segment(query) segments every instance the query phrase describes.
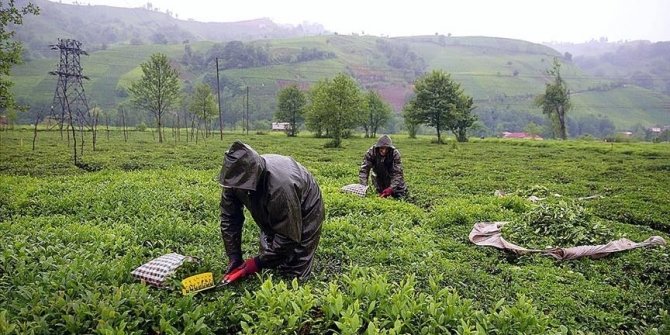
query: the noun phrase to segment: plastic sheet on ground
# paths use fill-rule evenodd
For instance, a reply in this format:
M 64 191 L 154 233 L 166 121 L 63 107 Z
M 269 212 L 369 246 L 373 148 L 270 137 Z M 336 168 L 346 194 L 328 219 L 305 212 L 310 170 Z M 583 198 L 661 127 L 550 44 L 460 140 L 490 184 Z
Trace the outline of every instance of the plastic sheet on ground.
M 590 257 L 596 259 L 606 256 L 612 253 L 643 247 L 665 245 L 666 241 L 661 236 L 653 236 L 641 242 L 635 242 L 625 238 L 618 239 L 602 245 L 587 245 L 564 248 L 559 247 L 544 249 L 528 249 L 509 242 L 502 238 L 501 227 L 508 222 L 481 222 L 475 224 L 469 235 L 469 240 L 476 245 L 485 246 L 490 246 L 519 254 L 538 253 L 551 256 L 558 260 L 570 260 L 585 257 Z

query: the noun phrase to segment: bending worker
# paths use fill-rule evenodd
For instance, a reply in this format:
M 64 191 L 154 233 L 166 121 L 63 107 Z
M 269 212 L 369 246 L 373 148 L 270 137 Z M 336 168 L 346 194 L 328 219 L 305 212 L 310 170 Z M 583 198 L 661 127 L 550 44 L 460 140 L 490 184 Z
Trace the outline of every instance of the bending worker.
M 263 268 L 276 268 L 284 275 L 304 279 L 311 271 L 314 257 L 320 238 L 321 228 L 325 213 L 320 189 L 312 176 L 305 168 L 290 157 L 272 154 L 259 155 L 253 148 L 237 140 L 226 152 L 219 181 L 223 187 L 220 205 L 220 225 L 222 237 L 229 262 L 223 281 L 228 283 L 257 272 Z M 260 254 L 243 261 L 241 246 L 244 217 L 243 206 L 247 208 L 260 230 Z
M 391 196 L 395 198 L 404 197 L 407 192 L 407 188 L 405 184 L 402 165 L 399 151 L 393 146 L 390 137 L 386 135 L 382 135 L 377 142 L 365 154 L 359 172 L 359 183 L 366 186 L 368 182 L 368 175 L 372 169 L 372 174 L 371 178 L 377 193 L 382 197 L 387 197 Z

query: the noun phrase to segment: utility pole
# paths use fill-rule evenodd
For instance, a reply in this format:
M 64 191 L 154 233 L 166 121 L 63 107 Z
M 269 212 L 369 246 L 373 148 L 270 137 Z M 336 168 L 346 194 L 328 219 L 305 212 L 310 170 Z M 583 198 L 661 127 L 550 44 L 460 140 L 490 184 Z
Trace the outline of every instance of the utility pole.
M 50 71 L 49 74 L 54 75 L 58 75 L 58 81 L 52 104 L 52 113 L 60 113 L 60 115 L 54 115 L 60 123 L 61 135 L 62 137 L 63 123 L 67 121 L 72 133 L 74 142 L 73 151 L 74 165 L 79 166 L 75 128 L 75 121 L 79 125 L 82 136 L 82 155 L 83 153 L 83 130 L 84 122 L 91 126 L 90 117 L 90 112 L 82 83 L 82 79 L 90 79 L 82 74 L 82 67 L 80 61 L 80 55 L 88 55 L 85 51 L 81 49 L 81 42 L 70 39 L 59 39 L 57 45 L 51 45 L 51 50 L 60 50 L 60 62 L 56 71 Z M 61 107 L 56 109 L 53 107 Z
M 223 121 L 222 117 L 221 100 L 220 94 L 219 79 L 219 59 L 217 56 L 216 61 L 216 66 L 217 86 L 217 94 L 218 104 L 220 124 L 220 138 L 223 142 Z
M 248 136 L 249 130 L 249 86 L 246 86 L 246 133 Z

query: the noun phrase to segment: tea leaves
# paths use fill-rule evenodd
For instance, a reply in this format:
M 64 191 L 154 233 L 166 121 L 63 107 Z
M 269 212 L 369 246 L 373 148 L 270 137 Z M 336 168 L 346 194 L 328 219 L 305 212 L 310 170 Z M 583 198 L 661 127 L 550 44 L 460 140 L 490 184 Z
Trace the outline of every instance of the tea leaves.
M 454 145 L 436 145 L 429 136 L 415 139 L 396 134 L 392 140 L 401 153 L 410 195 L 404 200 L 381 199 L 372 194 L 362 198 L 339 191 L 342 186 L 356 182 L 361 157 L 375 139 L 345 138 L 341 149 L 324 149 L 327 140 L 308 137 L 288 138 L 284 134 L 252 135 L 225 133 L 226 141 L 211 138 L 199 143 L 169 142 L 160 145 L 153 142 L 150 132 L 133 132 L 129 143 L 113 130 L 109 140 L 101 139 L 97 151 L 85 151 L 84 161 L 100 168 L 94 172 L 84 171 L 71 166 L 67 144 L 56 132 L 40 132 L 36 151 L 26 144 L 30 134 L 20 131 L 2 132 L 0 152 L 0 334 L 52 334 L 61 333 L 140 334 L 153 333 L 430 334 L 453 333 L 492 334 L 665 333 L 670 325 L 667 311 L 670 305 L 670 257 L 666 246 L 622 252 L 597 260 L 587 259 L 559 262 L 541 255 L 520 256 L 470 244 L 467 235 L 476 221 L 511 221 L 504 234 L 527 248 L 601 242 L 620 235 L 638 241 L 657 234 L 667 239 L 670 228 L 670 176 L 664 167 L 670 166 L 670 147 L 666 144 L 480 140 Z M 238 285 L 185 297 L 178 291 L 178 280 L 193 274 L 212 271 L 218 279 L 226 265 L 218 221 L 220 189 L 217 180 L 223 152 L 234 138 L 247 142 L 259 152 L 291 155 L 315 175 L 323 193 L 327 212 L 312 278 L 300 283 L 276 276 L 268 269 Z M 182 266 L 166 290 L 153 289 L 133 279 L 129 272 L 151 259 L 171 251 L 198 257 L 203 261 Z M 258 229 L 247 212 L 242 242 L 245 257 L 258 253 Z M 526 199 L 532 195 L 546 199 L 533 203 Z

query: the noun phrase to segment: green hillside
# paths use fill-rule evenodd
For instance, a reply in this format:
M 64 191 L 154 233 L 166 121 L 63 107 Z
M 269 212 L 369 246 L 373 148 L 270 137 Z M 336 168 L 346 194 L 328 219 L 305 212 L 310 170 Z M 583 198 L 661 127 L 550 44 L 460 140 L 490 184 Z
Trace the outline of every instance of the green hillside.
M 392 38 L 365 36 L 326 35 L 286 38 L 261 38 L 289 34 L 288 30 L 273 30 L 258 22 L 245 22 L 225 29 L 227 37 L 244 41 L 243 46 L 267 54 L 267 61 L 260 65 L 220 66 L 224 120 L 226 124 L 233 125 L 241 119 L 247 87 L 252 121 L 270 122 L 275 111 L 276 92 L 287 84 L 295 83 L 306 90 L 315 82 L 342 72 L 354 77 L 364 89 L 377 91 L 398 113 L 412 94 L 413 81 L 420 75 L 434 69 L 441 69 L 450 73 L 475 100 L 476 110 L 488 135 L 501 131 L 521 131 L 529 121 L 541 124 L 546 121 L 533 102 L 534 97 L 541 93 L 549 79 L 545 73 L 555 56 L 563 61 L 562 74 L 573 94 L 573 109 L 568 117 L 575 119 L 590 115 L 605 118 L 622 130 L 636 126 L 670 125 L 670 97 L 661 92 L 589 74 L 555 50 L 542 45 L 519 40 L 487 37 L 423 36 Z M 48 44 L 55 44 L 59 36 L 100 41 L 101 36 L 113 34 L 112 43 L 102 46 L 83 43 L 90 56 L 82 56 L 83 73 L 90 78 L 84 85 L 90 105 L 112 110 L 128 99 L 125 89 L 141 75 L 139 64 L 148 60 L 151 54 L 158 52 L 166 53 L 177 68 L 186 88 L 204 81 L 215 87 L 216 71 L 213 58 L 221 58 L 221 51 L 230 43 L 204 33 L 203 23 L 178 20 L 163 12 L 144 8 L 107 10 L 102 6 L 69 6 L 46 1 L 38 18 L 28 18 L 16 35 L 28 38 L 24 42 L 34 57 L 13 69 L 14 92 L 19 100 L 35 109 L 50 105 L 58 79 L 47 73 L 57 68 L 58 51 L 48 50 Z M 77 23 L 62 19 L 73 16 L 87 18 L 77 36 L 72 36 L 70 26 Z M 166 40 L 150 42 L 152 34 L 160 32 Z M 142 111 L 132 111 L 137 121 L 144 118 Z M 141 39 L 142 43 L 129 43 L 133 37 Z M 94 20 L 101 22 L 99 26 L 90 26 Z M 187 48 L 192 57 L 186 60 Z
M 126 79 L 126 83 L 133 79 L 138 79 L 141 74 L 139 64 L 148 60 L 151 54 L 158 52 L 166 53 L 172 57 L 178 57 L 180 52 L 183 52 L 183 47 L 179 45 L 161 45 L 129 46 L 115 46 L 105 50 L 93 52 L 88 56 L 81 56 L 83 72 L 90 79 L 84 81 L 84 88 L 91 107 L 97 105 L 106 108 L 113 108 L 125 99 L 116 96 L 115 91 L 122 79 L 127 78 L 127 74 L 135 72 L 131 79 Z M 13 71 L 14 91 L 18 100 L 33 106 L 51 104 L 57 83 L 57 76 L 50 75 L 49 71 L 55 70 L 58 65 L 58 51 L 53 51 L 55 58 L 48 58 L 29 61 L 16 67 Z
M 151 2 L 147 2 L 144 7 L 126 8 L 85 4 L 67 4 L 45 0 L 29 0 L 34 4 L 40 7 L 40 16 L 26 16 L 21 26 L 17 27 L 17 38 L 25 43 L 28 57 L 38 58 L 50 55 L 48 45 L 55 44 L 58 38 L 67 38 L 76 39 L 84 43 L 88 50 L 100 50 L 114 44 L 131 44 L 135 45 L 152 44 L 175 44 L 187 41 L 208 41 L 252 40 L 264 38 L 281 38 L 319 34 L 324 32 L 323 27 L 317 24 L 294 27 L 277 24 L 266 18 L 239 22 L 199 22 L 179 17 L 168 8 L 157 8 L 152 6 Z M 22 5 L 28 4 L 28 0 L 17 0 L 17 4 Z
M 557 44 L 549 46 L 561 51 L 572 54 L 572 60 L 582 69 L 595 77 L 606 78 L 611 81 L 616 81 L 626 84 L 631 84 L 660 92 L 666 94 L 670 94 L 670 57 L 670 42 L 665 41 L 653 42 L 641 40 L 637 41 L 615 42 L 609 42 L 605 39 L 600 41 L 591 41 L 587 43 L 575 44 Z
M 606 115 L 619 127 L 624 128 L 637 123 L 644 123 L 644 120 L 658 120 L 657 122 L 661 124 L 666 124 L 670 123 L 670 97 L 665 95 L 635 86 L 627 86 L 603 92 L 587 92 L 576 94 L 573 99 L 574 109 L 582 113 Z

